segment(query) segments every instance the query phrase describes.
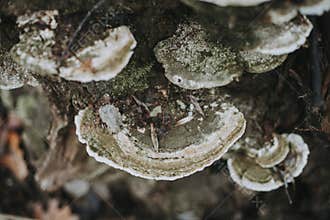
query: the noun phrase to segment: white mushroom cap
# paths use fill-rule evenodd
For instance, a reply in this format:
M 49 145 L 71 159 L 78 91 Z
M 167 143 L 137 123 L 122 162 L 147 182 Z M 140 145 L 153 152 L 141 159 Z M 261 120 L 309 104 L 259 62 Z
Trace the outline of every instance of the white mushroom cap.
M 152 139 L 148 130 L 143 134 L 139 133 L 135 128 L 130 127 L 125 121 L 130 120 L 126 115 L 122 115 L 116 107 L 112 105 L 106 105 L 101 107 L 97 113 L 90 109 L 81 110 L 75 118 L 76 130 L 80 142 L 87 144 L 87 150 L 88 154 L 97 160 L 115 168 L 123 170 L 133 175 L 147 179 L 164 180 L 173 180 L 187 176 L 202 170 L 220 158 L 243 134 L 245 130 L 245 121 L 243 115 L 234 107 L 228 104 L 223 104 L 215 111 L 202 120 L 193 119 L 181 126 L 174 126 L 163 138 L 159 139 L 159 149 L 154 148 Z M 106 124 L 106 128 L 100 124 L 94 123 L 100 120 Z
M 199 0 L 201 1 L 215 4 L 223 7 L 228 6 L 254 6 L 262 3 L 272 1 L 270 0 Z
M 302 14 L 309 15 L 321 15 L 325 12 L 330 10 L 330 0 L 306 0 L 299 6 L 299 10 Z
M 285 134 L 274 136 L 273 144 L 266 144 L 265 148 L 260 148 L 255 155 L 252 156 L 241 152 L 234 153 L 227 161 L 228 168 L 231 178 L 239 185 L 248 189 L 256 191 L 270 191 L 278 188 L 282 186 L 286 183 L 289 183 L 293 181 L 295 177 L 299 176 L 302 172 L 307 163 L 309 152 L 307 144 L 303 141 L 302 137 L 296 134 Z
M 82 60 L 79 60 L 75 57 L 71 57 L 67 62 L 69 66 L 60 68 L 60 76 L 68 80 L 84 82 L 107 80 L 114 78 L 117 74 L 121 72 L 128 63 L 133 54 L 133 50 L 136 46 L 136 42 L 128 27 L 122 26 L 108 31 L 108 36 L 103 40 L 96 41 L 93 46 L 88 47 L 77 53 L 77 56 Z M 90 64 L 86 67 L 82 67 L 82 63 L 84 61 Z
M 258 41 L 253 51 L 265 54 L 272 55 L 281 55 L 288 54 L 300 48 L 305 42 L 311 31 L 313 26 L 309 20 L 305 16 L 301 16 L 289 22 L 285 23 L 281 25 L 260 25 L 256 26 L 254 33 Z

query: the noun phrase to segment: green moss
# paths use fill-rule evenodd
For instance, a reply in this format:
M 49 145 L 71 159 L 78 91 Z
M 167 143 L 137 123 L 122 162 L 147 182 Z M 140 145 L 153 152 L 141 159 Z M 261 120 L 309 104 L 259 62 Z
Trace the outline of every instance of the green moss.
M 132 94 L 138 91 L 141 91 L 147 88 L 148 88 L 153 64 L 151 63 L 147 64 L 143 66 L 138 66 L 133 60 L 123 71 L 123 72 L 118 75 L 114 80 L 110 82 L 110 93 L 114 96 L 121 96 L 129 94 Z

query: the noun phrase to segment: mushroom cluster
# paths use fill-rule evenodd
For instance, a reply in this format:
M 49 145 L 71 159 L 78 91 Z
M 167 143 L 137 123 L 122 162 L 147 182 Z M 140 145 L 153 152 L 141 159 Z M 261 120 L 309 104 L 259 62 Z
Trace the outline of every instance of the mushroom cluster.
M 254 191 L 270 191 L 278 188 L 288 183 L 293 182 L 294 178 L 300 175 L 307 163 L 309 153 L 309 149 L 307 145 L 303 140 L 302 137 L 296 134 L 283 134 L 281 135 L 275 134 L 273 138 L 270 142 L 266 142 L 263 146 L 258 146 L 252 139 L 246 138 L 240 141 L 239 142 L 239 149 L 233 153 L 227 161 L 227 163 L 230 175 L 235 182 L 241 186 Z
M 20 74 L 32 72 L 42 78 L 51 76 L 58 80 L 78 82 L 79 87 L 62 86 L 77 97 L 70 97 L 70 104 L 75 103 L 68 118 L 73 118 L 79 142 L 86 144 L 88 154 L 96 160 L 139 177 L 158 180 L 173 180 L 187 176 L 202 170 L 221 158 L 226 154 L 228 168 L 234 181 L 242 186 L 255 191 L 270 191 L 290 182 L 301 173 L 307 162 L 309 148 L 298 134 L 274 134 L 272 141 L 264 139 L 259 130 L 253 128 L 251 108 L 247 111 L 242 107 L 243 99 L 232 97 L 218 87 L 223 87 L 240 78 L 244 72 L 253 73 L 263 73 L 275 69 L 285 61 L 288 55 L 303 46 L 313 27 L 311 23 L 305 15 L 319 14 L 330 8 L 328 0 L 307 0 L 297 4 L 292 1 L 248 0 L 244 1 L 230 0 L 181 0 L 187 5 L 197 10 L 197 14 L 189 13 L 177 24 L 175 32 L 157 41 L 151 50 L 154 54 L 146 63 L 137 65 L 138 58 L 133 56 L 133 51 L 138 45 L 130 29 L 138 39 L 142 34 L 135 34 L 134 27 L 122 26 L 111 28 L 101 35 L 103 39 L 96 39 L 76 51 L 66 48 L 66 53 L 58 54 L 55 50 L 62 47 L 59 43 L 58 11 L 40 11 L 18 17 L 17 24 L 21 32 L 18 43 L 10 50 L 11 62 L 15 61 Z M 106 92 L 117 87 L 99 88 L 109 86 L 99 81 L 112 82 L 128 79 L 138 82 L 139 71 L 146 75 L 153 73 L 155 77 L 137 93 L 112 97 Z M 93 97 L 80 102 L 84 89 Z M 14 80 L 16 84 L 9 87 L 14 88 L 22 85 L 21 80 Z M 5 71 L 1 69 L 1 78 L 6 77 Z M 102 94 L 93 95 L 94 91 L 101 91 Z M 269 9 L 260 15 L 260 10 Z M 119 90 L 126 90 L 123 86 Z
M 257 73 L 267 72 L 274 69 L 283 63 L 288 55 L 301 47 L 306 41 L 311 32 L 313 25 L 305 15 L 319 15 L 330 9 L 330 0 L 325 0 L 313 1 L 313 0 L 296 3 L 292 1 L 276 2 L 265 0 L 244 1 L 210 0 L 201 1 L 193 0 L 183 0 L 183 2 L 192 7 L 203 16 L 209 18 L 212 13 L 211 21 L 207 18 L 207 25 L 201 25 L 204 21 L 197 16 L 180 25 L 173 36 L 159 43 L 155 48 L 155 54 L 159 62 L 163 64 L 166 77 L 173 83 L 185 89 L 197 89 L 224 86 L 239 78 L 244 72 Z M 205 28 L 211 23 L 211 27 Z M 210 5 L 203 2 L 213 3 Z
M 243 74 L 243 71 L 254 73 L 262 73 L 274 69 L 285 61 L 287 54 L 279 55 L 263 54 L 258 51 L 238 50 L 232 47 L 226 45 L 218 41 L 214 41 L 205 28 L 196 22 L 191 22 L 179 25 L 175 35 L 170 38 L 160 42 L 155 48 L 155 54 L 159 62 L 162 63 L 165 70 L 165 76 L 173 83 L 185 89 L 193 89 L 210 88 L 224 86 L 236 79 Z M 305 31 L 309 32 L 311 30 L 308 24 Z M 265 46 L 260 46 L 260 48 L 268 46 L 265 41 Z

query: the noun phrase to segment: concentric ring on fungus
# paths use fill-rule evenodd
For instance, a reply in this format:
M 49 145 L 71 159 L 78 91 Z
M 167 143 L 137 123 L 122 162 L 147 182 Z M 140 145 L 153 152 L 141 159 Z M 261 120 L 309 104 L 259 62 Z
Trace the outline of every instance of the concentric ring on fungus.
M 231 178 L 239 185 L 248 189 L 256 191 L 270 191 L 278 188 L 286 184 L 294 181 L 294 178 L 298 177 L 302 172 L 307 163 L 309 154 L 309 148 L 302 138 L 302 137 L 296 134 L 283 134 L 281 135 L 275 135 L 272 143 L 266 143 L 263 147 L 256 151 L 255 155 L 249 155 L 241 152 L 233 153 L 227 161 L 228 168 Z
M 212 108 L 205 112 L 205 117 L 195 117 L 184 124 L 177 126 L 173 126 L 166 134 L 159 138 L 159 149 L 154 149 L 150 126 L 147 126 L 146 132 L 142 133 L 136 128 L 129 124 L 129 121 L 133 119 L 125 113 L 120 112 L 119 108 L 111 104 L 103 105 L 97 110 L 91 108 L 82 109 L 75 118 L 76 132 L 79 138 L 80 142 L 87 144 L 87 151 L 90 156 L 94 157 L 97 161 L 105 163 L 115 168 L 123 170 L 133 175 L 147 179 L 164 180 L 173 180 L 187 176 L 203 169 L 222 157 L 222 156 L 244 133 L 246 124 L 243 115 L 239 112 L 237 108 L 227 103 L 222 103 L 216 108 Z

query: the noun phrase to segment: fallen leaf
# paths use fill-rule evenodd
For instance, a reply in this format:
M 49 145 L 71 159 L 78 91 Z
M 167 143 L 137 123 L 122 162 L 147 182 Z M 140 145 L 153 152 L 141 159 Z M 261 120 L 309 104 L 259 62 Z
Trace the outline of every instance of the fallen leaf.
M 7 136 L 8 144 L 8 149 L 10 150 L 0 157 L 0 164 L 7 168 L 20 180 L 24 180 L 28 175 L 28 169 L 24 159 L 24 154 L 20 147 L 20 136 L 14 131 L 10 131 Z
M 70 207 L 68 206 L 59 207 L 59 204 L 57 200 L 55 199 L 53 199 L 49 201 L 47 210 L 45 210 L 43 209 L 41 204 L 36 204 L 34 208 L 34 212 L 35 218 L 42 220 L 77 220 L 79 219 L 78 216 L 74 215 L 71 211 Z

